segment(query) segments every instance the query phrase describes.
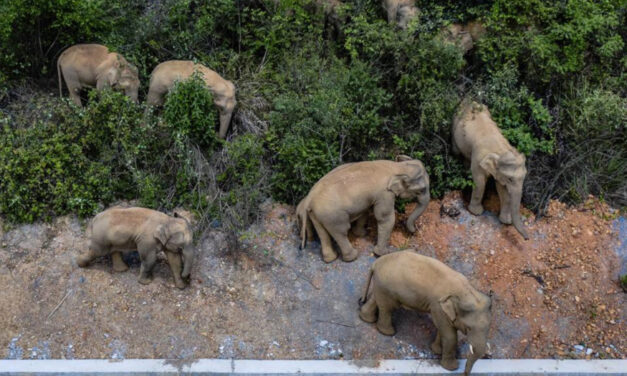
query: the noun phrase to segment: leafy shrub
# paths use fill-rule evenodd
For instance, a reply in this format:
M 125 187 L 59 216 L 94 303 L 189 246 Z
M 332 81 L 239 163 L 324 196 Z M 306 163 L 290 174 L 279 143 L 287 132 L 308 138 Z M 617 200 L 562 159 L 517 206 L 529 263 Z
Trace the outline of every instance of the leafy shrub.
M 11 117 L 3 117 L 0 141 L 0 189 L 3 193 L 0 197 L 0 210 L 9 220 L 31 222 L 41 218 L 46 219 L 71 212 L 84 216 L 93 214 L 101 205 L 111 202 L 129 181 L 120 167 L 124 167 L 123 149 L 128 146 L 132 135 L 127 131 L 138 126 L 139 118 L 133 104 L 123 94 L 106 92 L 99 95 L 101 101 L 95 100 L 96 95 L 91 95 L 90 105 L 84 109 L 73 108 L 57 102 L 56 106 L 44 108 L 43 118 L 28 126 L 13 124 Z
M 180 82 L 176 82 L 173 88 L 166 95 L 166 99 L 163 112 L 163 119 L 174 135 L 177 140 L 188 137 L 201 147 L 213 150 L 220 142 L 216 134 L 215 129 L 217 125 L 217 110 L 214 104 L 212 95 L 200 75 L 195 73 L 190 79 Z
M 277 197 L 288 202 L 294 202 L 304 196 L 316 181 L 334 167 L 344 162 L 366 159 L 374 145 L 381 144 L 384 136 L 383 119 L 380 114 L 381 110 L 388 106 L 390 95 L 383 89 L 378 86 L 378 78 L 363 63 L 356 61 L 350 66 L 345 66 L 335 59 L 327 61 L 322 59 L 299 57 L 287 62 L 286 72 L 285 93 L 278 96 L 274 101 L 273 109 L 269 116 L 271 127 L 268 137 L 268 143 L 273 156 L 274 173 L 272 179 L 273 189 Z
M 107 10 L 115 10 L 117 4 L 112 4 L 104 0 L 85 1 L 79 0 L 36 0 L 32 1 L 22 0 L 10 0 L 1 2 L 0 9 L 0 69 L 5 75 L 12 77 L 18 77 L 25 74 L 36 77 L 47 76 L 55 73 L 55 58 L 61 50 L 76 43 L 98 41 L 100 36 L 106 35 L 118 26 L 116 17 L 107 17 Z

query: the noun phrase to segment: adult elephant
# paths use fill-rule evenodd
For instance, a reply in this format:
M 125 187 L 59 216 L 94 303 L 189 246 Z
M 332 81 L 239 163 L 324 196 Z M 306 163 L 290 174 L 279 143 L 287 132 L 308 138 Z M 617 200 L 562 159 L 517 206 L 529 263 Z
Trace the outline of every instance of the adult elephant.
M 193 61 L 172 60 L 161 63 L 155 67 L 151 75 L 149 90 L 147 97 L 147 104 L 155 106 L 162 105 L 164 101 L 164 96 L 173 86 L 176 81 L 181 81 L 190 77 L 194 72 L 198 72 L 213 95 L 215 105 L 219 108 L 220 114 L 220 120 L 219 137 L 223 139 L 225 138 L 236 103 L 235 95 L 236 89 L 234 84 L 230 81 L 224 79 L 219 74 L 203 65 L 194 63 Z
M 108 87 L 122 91 L 136 103 L 138 102 L 138 94 L 139 82 L 137 69 L 120 54 L 111 51 L 105 46 L 97 44 L 78 44 L 68 48 L 58 58 L 57 62 L 59 93 L 62 97 L 62 76 L 68 89 L 70 97 L 76 105 L 81 106 L 80 90 L 87 87 L 95 87 L 99 90 Z
M 468 209 L 472 214 L 481 215 L 484 209 L 481 203 L 487 179 L 491 176 L 495 179 L 497 191 L 500 199 L 500 213 L 499 218 L 502 223 L 512 224 L 525 239 L 530 238 L 523 226 L 519 210 L 521 201 L 523 184 L 527 171 L 525 165 L 526 160 L 524 155 L 520 153 L 506 140 L 493 120 L 487 107 L 475 102 L 463 101 L 453 122 L 452 132 L 453 136 L 453 153 L 460 153 L 469 160 L 474 184 L 470 203 Z
M 430 200 L 429 178 L 421 161 L 404 156 L 399 156 L 396 161 L 381 160 L 352 163 L 339 166 L 320 179 L 312 188 L 309 193 L 298 205 L 297 212 L 301 237 L 301 247 L 305 246 L 306 240 L 312 238 L 314 227 L 321 241 L 323 261 L 333 262 L 338 257 L 332 246 L 331 237 L 335 240 L 340 248 L 343 260 L 348 262 L 356 259 L 358 254 L 346 237 L 352 222 L 356 222 L 352 232 L 359 236 L 366 235 L 365 226 L 369 210 L 373 208 L 378 227 L 378 239 L 373 253 L 381 255 L 388 244 L 395 221 L 394 203 L 396 198 L 410 199 L 417 198 L 418 204 L 408 218 L 406 225 L 409 232 L 415 232 L 415 221 L 425 210 Z
M 458 362 L 455 357 L 458 339 L 457 330 L 463 332 L 467 337 L 471 353 L 467 360 L 464 374 L 468 375 L 476 361 L 485 355 L 491 317 L 491 297 L 480 292 L 471 285 L 466 277 L 436 259 L 418 254 L 411 250 L 406 250 L 383 256 L 372 264 L 361 301 L 360 317 L 364 322 L 372 323 L 376 321 L 378 331 L 385 335 L 395 335 L 395 330 L 392 323 L 392 312 L 399 307 L 430 313 L 437 330 L 436 338 L 431 346 L 432 352 L 442 355 L 441 365 L 448 370 L 458 369 Z

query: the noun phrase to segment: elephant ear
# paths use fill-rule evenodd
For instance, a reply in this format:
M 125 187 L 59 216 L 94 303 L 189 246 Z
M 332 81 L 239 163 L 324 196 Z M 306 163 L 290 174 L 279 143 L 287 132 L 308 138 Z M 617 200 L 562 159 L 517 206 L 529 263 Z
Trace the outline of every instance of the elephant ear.
M 168 241 L 170 236 L 168 228 L 166 225 L 159 225 L 156 229 L 154 235 L 155 239 L 165 247 Z
M 407 190 L 408 181 L 410 176 L 403 174 L 399 175 L 395 175 L 389 180 L 387 188 L 388 190 L 393 192 L 397 197 L 403 192 Z
M 439 300 L 442 309 L 451 322 L 455 321 L 456 317 L 455 298 L 452 296 L 448 296 Z
M 484 157 L 479 163 L 482 169 L 489 173 L 490 175 L 495 176 L 496 176 L 497 169 L 497 165 L 499 160 L 499 155 L 494 153 L 490 153 Z

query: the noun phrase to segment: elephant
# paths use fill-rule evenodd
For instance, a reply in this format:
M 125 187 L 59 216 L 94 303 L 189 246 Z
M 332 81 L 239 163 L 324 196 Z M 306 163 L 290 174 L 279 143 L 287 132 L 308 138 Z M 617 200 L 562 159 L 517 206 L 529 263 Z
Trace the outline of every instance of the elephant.
M 62 97 L 62 76 L 68 89 L 70 97 L 76 105 L 82 106 L 79 94 L 81 89 L 88 87 L 95 87 L 99 90 L 108 87 L 123 91 L 133 102 L 138 103 L 138 91 L 140 83 L 137 68 L 132 65 L 121 55 L 115 52 L 110 52 L 106 46 L 95 44 L 80 44 L 69 47 L 57 58 L 59 93 Z
M 379 257 L 371 266 L 365 288 L 360 301 L 361 306 L 359 316 L 364 322 L 375 323 L 378 331 L 385 335 L 395 335 L 395 330 L 392 324 L 392 311 L 400 307 L 430 313 L 437 331 L 435 339 L 431 346 L 433 353 L 442 355 L 441 365 L 448 370 L 456 370 L 459 364 L 456 359 L 457 329 L 467 336 L 471 354 L 466 362 L 465 375 L 469 374 L 475 362 L 485 355 L 491 316 L 491 297 L 480 292 L 473 287 L 465 276 L 434 258 L 421 255 L 412 250 L 404 250 Z M 368 295 L 371 285 L 373 290 Z
M 226 80 L 214 71 L 200 64 L 196 64 L 192 61 L 174 60 L 161 63 L 152 71 L 147 99 L 148 105 L 157 106 L 164 104 L 164 96 L 173 86 L 175 81 L 188 79 L 195 72 L 199 72 L 213 95 L 214 103 L 218 108 L 220 112 L 220 118 L 219 137 L 225 139 L 226 135 L 236 103 L 235 95 L 236 91 L 234 84 L 230 81 Z
M 491 176 L 494 177 L 498 194 L 500 199 L 500 221 L 505 224 L 512 224 L 526 241 L 529 237 L 523 226 L 519 210 L 521 201 L 523 184 L 527 171 L 525 166 L 526 158 L 507 141 L 492 118 L 488 108 L 482 105 L 465 100 L 461 105 L 453 121 L 452 132 L 453 153 L 462 155 L 469 160 L 474 185 L 468 210 L 475 215 L 481 215 L 484 209 L 481 203 L 487 179 Z
M 459 45 L 463 52 L 464 55 L 473 48 L 475 43 L 485 34 L 485 27 L 478 21 L 473 21 L 464 25 L 457 23 L 453 23 L 441 30 L 441 34 L 446 42 Z
M 419 10 L 415 6 L 415 0 L 383 0 L 382 5 L 388 16 L 388 24 L 396 23 L 402 29 L 406 29 L 410 21 L 419 14 Z
M 176 213 L 172 216 L 154 210 L 137 207 L 114 207 L 97 214 L 92 220 L 89 226 L 91 232 L 88 252 L 78 257 L 77 261 L 78 267 L 85 267 L 95 258 L 111 254 L 114 270 L 118 272 L 127 271 L 128 267 L 122 258 L 121 252 L 137 249 L 141 260 L 139 283 L 148 284 L 151 280 L 151 272 L 156 260 L 157 252 L 161 250 L 165 252 L 177 288 L 184 289 L 186 285 L 183 279 L 189 279 L 193 261 L 193 234 L 191 226 L 187 220 Z
M 381 160 L 350 163 L 339 166 L 324 176 L 313 186 L 308 194 L 297 206 L 297 215 L 301 239 L 301 249 L 306 246 L 306 240 L 312 240 L 314 228 L 320 239 L 323 260 L 328 263 L 334 261 L 338 256 L 333 249 L 331 237 L 338 243 L 344 261 L 349 262 L 355 260 L 358 255 L 346 236 L 351 226 L 351 222 L 355 222 L 352 232 L 358 236 L 364 236 L 369 209 L 373 208 L 374 215 L 378 223 L 378 240 L 373 252 L 379 256 L 387 247 L 395 221 L 394 203 L 397 196 L 404 199 L 417 198 L 419 203 L 407 219 L 406 227 L 411 233 L 415 232 L 415 221 L 425 210 L 430 200 L 429 179 L 426 170 L 421 162 L 405 156 L 399 156 L 396 161 Z

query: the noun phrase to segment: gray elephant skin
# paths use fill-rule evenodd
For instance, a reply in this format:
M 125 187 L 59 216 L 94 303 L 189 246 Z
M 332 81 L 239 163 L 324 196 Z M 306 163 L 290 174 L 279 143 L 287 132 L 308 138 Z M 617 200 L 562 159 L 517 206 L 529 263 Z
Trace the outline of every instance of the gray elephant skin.
M 338 244 L 344 261 L 354 261 L 359 254 L 349 242 L 347 235 L 352 223 L 356 223 L 352 230 L 355 235 L 363 237 L 366 233 L 365 227 L 369 211 L 372 207 L 377 222 L 378 232 L 377 244 L 374 249 L 375 254 L 382 254 L 387 247 L 395 221 L 394 203 L 397 197 L 405 199 L 417 199 L 418 204 L 408 218 L 406 225 L 407 231 L 415 232 L 415 221 L 425 210 L 430 200 L 429 179 L 423 164 L 419 161 L 401 155 L 396 161 L 378 160 L 344 164 L 334 169 L 319 180 L 312 188 L 309 193 L 297 206 L 297 215 L 301 238 L 301 247 L 305 248 L 306 240 L 313 240 L 314 229 L 321 241 L 322 253 L 324 262 L 331 262 L 337 258 L 337 254 L 333 249 L 331 238 Z
M 70 97 L 76 105 L 81 106 L 80 91 L 84 88 L 95 87 L 99 90 L 108 87 L 122 91 L 134 102 L 138 104 L 138 96 L 139 82 L 137 69 L 120 54 L 111 51 L 105 46 L 97 44 L 80 44 L 69 47 L 58 57 L 57 64 L 59 87 L 59 95 L 62 96 L 62 77 L 68 89 Z
M 392 324 L 392 312 L 400 307 L 423 312 L 429 312 L 437 329 L 436 337 L 430 348 L 437 354 L 442 354 L 441 365 L 448 370 L 458 369 L 459 363 L 456 358 L 457 336 L 458 330 L 465 334 L 470 345 L 471 354 L 466 362 L 465 375 L 469 374 L 475 362 L 485 355 L 491 316 L 491 298 L 475 289 L 464 276 L 436 259 L 421 255 L 412 250 L 405 250 L 382 256 L 372 264 L 361 301 L 362 305 L 359 316 L 364 321 L 370 323 L 376 322 L 377 329 L 384 335 L 394 335 L 395 330 Z
M 500 199 L 500 213 L 499 218 L 502 223 L 512 224 L 525 239 L 530 238 L 523 226 L 520 211 L 520 206 L 524 181 L 527 171 L 525 166 L 526 158 L 506 140 L 493 120 L 487 107 L 475 102 L 463 101 L 453 122 L 453 152 L 457 154 L 461 153 L 469 161 L 474 185 L 468 210 L 475 215 L 481 215 L 484 209 L 481 203 L 487 179 L 491 176 L 494 177 L 498 194 Z
M 126 271 L 128 267 L 122 259 L 121 252 L 137 250 L 141 260 L 139 283 L 146 284 L 151 282 L 152 273 L 157 257 L 157 252 L 164 251 L 167 257 L 176 287 L 182 289 L 187 285 L 183 280 L 189 278 L 192 266 L 194 253 L 192 242 L 193 236 L 191 225 L 187 220 L 176 213 L 172 216 L 150 209 L 135 207 L 124 208 L 114 207 L 97 214 L 92 220 L 89 226 L 90 236 L 88 252 L 78 257 L 77 261 L 78 267 L 85 267 L 95 258 L 111 254 L 114 270 L 120 272 Z

